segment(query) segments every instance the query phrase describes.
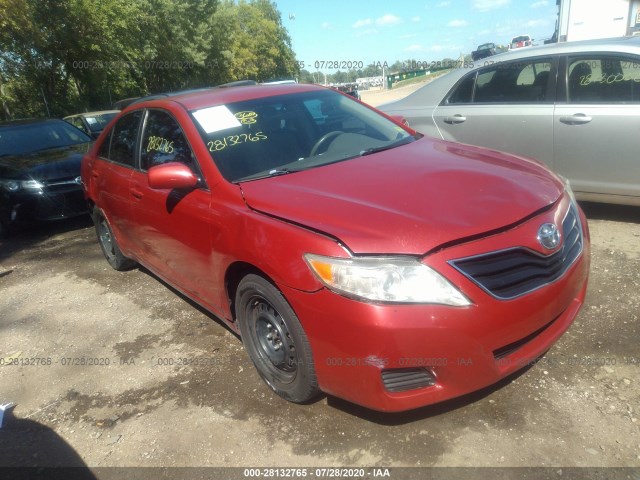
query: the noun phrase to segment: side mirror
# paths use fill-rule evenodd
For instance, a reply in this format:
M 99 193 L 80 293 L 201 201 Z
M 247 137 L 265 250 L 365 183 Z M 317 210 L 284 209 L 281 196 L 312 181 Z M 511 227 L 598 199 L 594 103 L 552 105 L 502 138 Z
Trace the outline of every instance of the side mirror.
M 172 162 L 152 167 L 148 171 L 148 182 L 150 187 L 154 189 L 193 189 L 199 182 L 198 177 L 193 173 L 189 167 L 181 163 Z

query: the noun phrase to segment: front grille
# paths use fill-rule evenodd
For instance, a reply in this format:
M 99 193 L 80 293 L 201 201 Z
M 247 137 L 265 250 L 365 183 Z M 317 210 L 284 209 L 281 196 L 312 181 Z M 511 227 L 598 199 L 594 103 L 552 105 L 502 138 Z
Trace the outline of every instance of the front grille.
M 424 368 L 409 368 L 405 369 L 382 370 L 382 378 L 385 389 L 390 392 L 401 392 L 431 386 L 436 383 L 434 375 L 428 370 Z
M 75 190 L 79 190 L 83 187 L 76 180 L 77 177 L 68 177 L 52 180 L 47 180 L 45 183 L 45 187 L 48 193 L 58 193 L 71 191 Z
M 572 204 L 562 224 L 563 244 L 558 251 L 549 256 L 545 256 L 523 247 L 519 247 L 472 257 L 451 261 L 452 265 L 476 284 L 495 297 L 504 300 L 509 300 L 533 291 L 557 280 L 565 273 L 581 254 L 583 247 L 583 238 L 577 208 Z

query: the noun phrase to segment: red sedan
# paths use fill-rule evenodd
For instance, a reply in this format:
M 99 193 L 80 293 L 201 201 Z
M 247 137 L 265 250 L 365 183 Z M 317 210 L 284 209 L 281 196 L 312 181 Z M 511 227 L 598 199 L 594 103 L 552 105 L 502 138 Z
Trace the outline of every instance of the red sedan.
M 141 264 L 216 315 L 238 332 L 257 371 L 276 393 L 293 402 L 307 402 L 322 391 L 377 410 L 400 411 L 435 403 L 483 388 L 520 369 L 547 351 L 574 320 L 584 300 L 589 267 L 589 240 L 586 220 L 574 199 L 569 185 L 537 162 L 481 148 L 427 138 L 375 110 L 339 92 L 312 85 L 241 85 L 152 97 L 129 106 L 102 134 L 83 162 L 82 177 L 101 247 L 109 263 L 119 271 Z

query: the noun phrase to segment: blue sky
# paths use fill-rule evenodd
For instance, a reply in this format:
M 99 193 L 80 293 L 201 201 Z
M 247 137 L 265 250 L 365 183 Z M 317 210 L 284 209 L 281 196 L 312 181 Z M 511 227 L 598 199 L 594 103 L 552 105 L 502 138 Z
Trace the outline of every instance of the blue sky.
M 513 36 L 527 34 L 540 41 L 552 37 L 558 10 L 555 0 L 398 0 L 394 1 L 366 0 L 275 0 L 285 25 L 291 36 L 294 50 L 299 61 L 305 61 L 307 70 L 314 71 L 314 61 L 363 61 L 365 65 L 375 62 L 386 62 L 390 65 L 397 60 L 413 59 L 426 62 L 459 57 L 460 53 L 469 53 L 482 43 L 493 42 L 506 45 Z

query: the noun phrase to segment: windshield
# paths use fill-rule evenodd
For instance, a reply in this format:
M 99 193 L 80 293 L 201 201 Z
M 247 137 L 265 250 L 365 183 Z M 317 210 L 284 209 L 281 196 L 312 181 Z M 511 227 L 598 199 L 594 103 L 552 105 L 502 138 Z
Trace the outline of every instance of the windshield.
M 119 112 L 115 112 L 111 113 L 107 113 L 89 116 L 85 117 L 88 125 L 92 132 L 99 132 L 103 130 L 107 125 Z
M 196 110 L 192 114 L 214 161 L 225 178 L 231 182 L 249 180 L 299 171 L 360 156 L 395 147 L 415 140 L 407 131 L 381 115 L 345 96 L 330 90 L 316 91 L 261 98 Z
M 28 123 L 3 126 L 0 130 L 0 156 L 19 155 L 28 154 L 37 151 L 90 142 L 91 140 L 88 136 L 76 128 L 63 121 L 47 121 L 40 123 Z

